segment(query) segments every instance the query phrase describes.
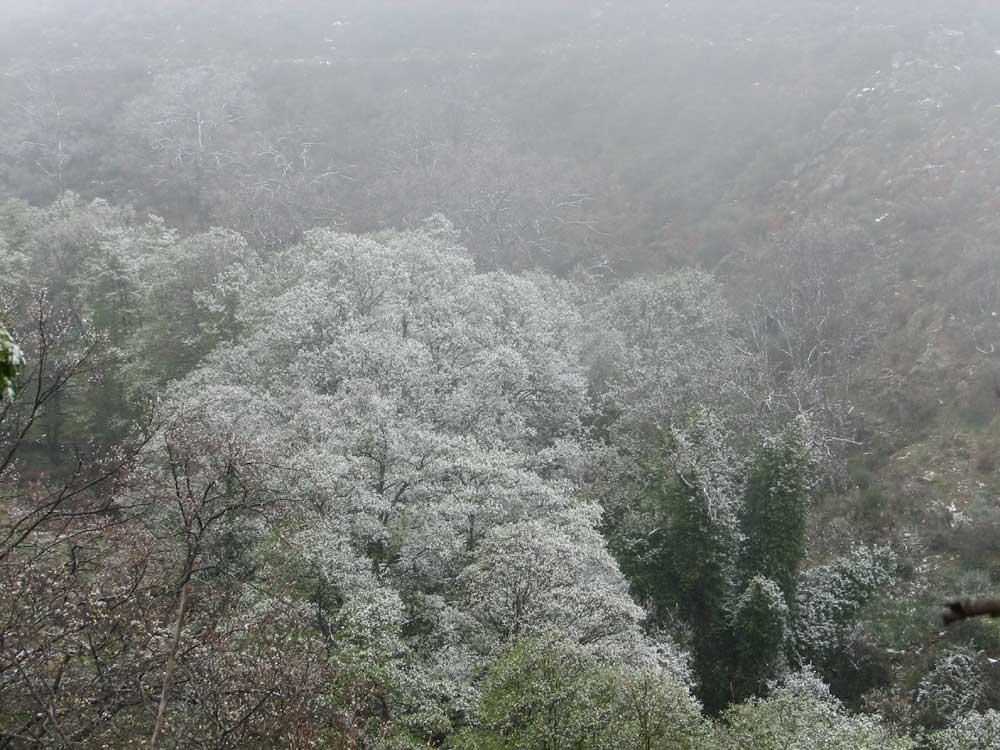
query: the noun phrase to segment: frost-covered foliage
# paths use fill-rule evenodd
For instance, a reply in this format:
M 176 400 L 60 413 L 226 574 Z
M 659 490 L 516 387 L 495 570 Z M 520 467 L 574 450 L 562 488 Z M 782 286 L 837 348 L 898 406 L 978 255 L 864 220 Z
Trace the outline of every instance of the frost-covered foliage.
M 678 419 L 666 429 L 666 443 L 663 458 L 674 474 L 686 483 L 697 487 L 704 500 L 706 512 L 713 524 L 738 537 L 738 526 L 741 507 L 741 498 L 746 480 L 745 474 L 746 460 L 733 446 L 727 425 L 718 412 L 697 408 L 683 419 Z
M 733 603 L 730 615 L 730 627 L 733 652 L 732 657 L 734 668 L 730 677 L 732 698 L 737 700 L 762 693 L 768 677 L 778 672 L 783 664 L 783 653 L 789 617 L 788 606 L 783 592 L 774 581 L 759 576 L 752 578 L 746 588 Z
M 371 621 L 400 624 L 368 633 L 375 640 L 395 631 L 397 643 L 383 652 L 406 652 L 444 696 L 462 692 L 473 657 L 521 636 L 547 632 L 634 664 L 660 662 L 663 650 L 640 634 L 641 611 L 629 598 L 624 581 L 597 531 L 599 509 L 576 495 L 587 458 L 581 421 L 587 409 L 586 379 L 579 362 L 580 321 L 562 284 L 547 278 L 478 273 L 446 223 L 437 220 L 417 231 L 360 237 L 319 230 L 284 255 L 266 278 L 247 291 L 237 320 L 248 329 L 237 344 L 219 350 L 206 366 L 181 384 L 177 391 L 226 423 L 219 429 L 254 436 L 278 465 L 292 469 L 281 543 L 268 563 L 289 569 L 338 644 L 344 611 L 371 611 Z
M 791 652 L 796 661 L 803 664 L 809 663 L 822 667 L 847 641 L 862 607 L 881 589 L 893 581 L 895 573 L 895 557 L 889 548 L 876 548 L 860 547 L 850 555 L 821 566 L 814 567 L 802 573 L 799 579 L 796 597 L 796 617 L 793 624 L 793 643 Z
M 820 701 L 830 701 L 835 703 L 836 699 L 833 695 L 829 686 L 820 678 L 812 667 L 808 665 L 799 670 L 784 674 L 779 680 L 775 680 L 768 683 L 769 693 L 778 694 L 782 693 Z
M 507 524 L 491 530 L 483 542 L 474 562 L 463 573 L 461 578 L 473 617 L 483 627 L 486 643 L 554 631 L 562 633 L 583 644 L 599 643 L 611 636 L 629 632 L 630 626 L 642 613 L 629 596 L 616 566 L 593 527 L 597 518 L 569 518 L 562 524 L 530 521 Z
M 740 524 L 744 537 L 740 566 L 743 577 L 762 576 L 775 582 L 788 605 L 794 604 L 799 565 L 805 556 L 805 537 L 812 468 L 804 429 L 798 423 L 794 423 L 779 436 L 765 441 L 753 457 L 740 510 Z
M 444 739 L 476 709 L 485 663 L 527 638 L 576 649 L 600 676 L 600 698 L 615 706 L 627 684 L 631 702 L 659 695 L 661 679 L 696 687 L 709 713 L 769 689 L 765 683 L 796 662 L 822 662 L 821 648 L 833 649 L 863 600 L 881 581 L 833 565 L 828 576 L 799 577 L 813 446 L 808 419 L 779 431 L 774 420 L 751 425 L 745 365 L 721 291 L 709 275 L 687 272 L 624 284 L 581 305 L 581 287 L 541 275 L 479 273 L 446 221 L 434 218 L 419 230 L 360 236 L 314 230 L 300 244 L 265 259 L 234 232 L 215 230 L 182 239 L 161 221 L 68 195 L 47 210 L 8 203 L 0 214 L 4 296 L 15 297 L 44 278 L 47 265 L 79 270 L 55 277 L 47 297 L 66 320 L 83 320 L 113 346 L 91 407 L 110 416 L 140 395 L 163 394 L 167 414 L 178 415 L 173 445 L 190 445 L 182 460 L 216 475 L 225 491 L 205 497 L 222 503 L 239 484 L 215 455 L 239 444 L 268 490 L 268 510 L 224 511 L 207 532 L 196 521 L 215 517 L 194 495 L 164 504 L 140 495 L 143 527 L 197 540 L 197 553 L 225 575 L 254 585 L 231 586 L 231 611 L 253 617 L 291 606 L 307 652 L 324 649 L 333 679 L 328 695 L 347 725 L 385 744 Z M 162 488 L 167 465 L 137 467 L 135 484 Z M 607 532 L 644 608 L 636 605 L 600 531 Z M 161 558 L 168 571 L 184 570 L 180 546 Z M 685 639 L 691 666 L 667 635 Z M 99 423 L 84 416 L 79 431 Z
M 740 535 L 737 523 L 738 499 L 716 490 L 702 481 L 704 466 L 717 467 L 718 443 L 714 421 L 700 417 L 683 433 L 684 447 L 674 453 L 667 447 L 669 459 L 649 467 L 648 484 L 633 518 L 618 522 L 613 543 L 639 599 L 648 607 L 650 621 L 662 627 L 674 627 L 677 621 L 690 625 L 694 668 L 702 683 L 700 696 L 710 709 L 724 703 L 729 694 L 722 684 L 728 682 L 722 662 L 727 661 L 730 641 L 728 611 L 735 589 L 734 568 Z
M 169 243 L 154 253 L 147 248 L 119 246 L 115 256 L 132 266 L 127 280 L 134 291 L 136 310 L 140 312 L 133 320 L 136 329 L 130 338 L 127 353 L 133 364 L 133 378 L 140 383 L 162 385 L 191 371 L 217 344 L 233 341 L 240 330 L 236 316 L 242 290 L 258 272 L 259 263 L 256 253 L 241 236 L 232 231 L 214 230 Z
M 43 296 L 54 317 L 79 322 L 101 342 L 102 372 L 61 395 L 59 404 L 84 424 L 77 428 L 91 440 L 110 442 L 123 437 L 124 424 L 134 421 L 143 404 L 159 395 L 165 383 L 188 374 L 218 343 L 232 340 L 240 330 L 235 316 L 241 292 L 260 270 L 256 254 L 242 237 L 230 231 L 213 230 L 183 238 L 157 217 L 141 217 L 131 209 L 115 207 L 102 200 L 87 202 L 69 192 L 44 209 L 13 201 L 0 204 L 0 307 L 8 323 L 19 328 L 31 318 L 28 301 Z M 16 334 L 30 354 L 30 339 L 18 330 Z M 67 433 L 65 424 L 50 432 Z
M 994 750 L 1000 746 L 1000 711 L 989 710 L 984 713 L 973 712 L 956 716 L 951 726 L 930 736 L 928 746 L 930 750 Z
M 940 726 L 956 722 L 964 715 L 977 709 L 984 696 L 986 685 L 983 661 L 978 653 L 967 647 L 957 647 L 948 650 L 937 658 L 933 666 L 920 681 L 915 695 L 915 705 L 921 716 L 922 723 L 927 726 Z
M 811 461 L 803 431 L 795 424 L 761 446 L 754 455 L 743 459 L 727 440 L 725 424 L 712 413 L 696 409 L 686 423 L 669 429 L 662 444 L 663 458 L 659 463 L 645 462 L 645 483 L 640 502 L 614 519 L 613 545 L 638 597 L 648 608 L 651 622 L 668 629 L 686 624 L 702 701 L 713 712 L 763 691 L 766 682 L 784 669 L 785 653 L 791 644 L 796 582 L 805 551 L 805 521 L 811 489 Z
M 741 365 L 747 364 L 732 333 L 734 319 L 718 283 L 708 274 L 696 271 L 681 271 L 674 274 L 627 280 L 609 294 L 593 301 L 587 317 L 594 325 L 588 357 L 591 364 L 591 374 L 616 445 L 640 453 L 655 445 L 657 434 L 693 408 L 708 401 L 720 408 L 733 394 Z
M 610 502 L 613 532 L 620 557 L 628 568 L 633 585 L 641 598 L 656 600 L 660 607 L 678 607 L 687 612 L 701 611 L 709 599 L 717 604 L 726 594 L 740 540 L 739 515 L 744 463 L 726 441 L 724 425 L 715 413 L 696 409 L 685 421 L 667 430 L 661 441 L 661 455 L 644 464 L 639 500 L 628 504 Z
M 798 685 L 779 689 L 766 699 L 756 699 L 730 709 L 724 716 L 724 723 L 719 732 L 721 747 L 734 750 L 772 750 L 777 747 L 786 750 L 906 750 L 915 746 L 909 739 L 895 737 L 887 726 L 874 717 L 851 715 L 836 701 L 824 696 L 817 697 L 801 690 Z
M 460 734 L 454 746 L 467 750 L 570 747 L 585 750 L 611 750 L 617 748 L 641 750 L 694 749 L 709 747 L 708 730 L 686 686 L 671 673 L 603 665 L 581 647 L 541 638 L 527 640 L 498 654 L 491 666 L 471 729 Z
M 767 360 L 755 351 L 753 337 L 730 307 L 720 281 L 704 271 L 684 270 L 668 274 L 628 279 L 605 294 L 591 294 L 582 307 L 589 325 L 585 355 L 591 383 L 600 411 L 599 431 L 625 457 L 646 458 L 656 452 L 662 432 L 683 426 L 690 412 L 710 408 L 717 423 L 725 425 L 725 439 L 743 454 L 799 417 L 811 417 L 812 405 L 801 401 L 798 408 L 778 403 Z M 823 446 L 825 426 L 815 419 L 802 422 L 811 454 Z

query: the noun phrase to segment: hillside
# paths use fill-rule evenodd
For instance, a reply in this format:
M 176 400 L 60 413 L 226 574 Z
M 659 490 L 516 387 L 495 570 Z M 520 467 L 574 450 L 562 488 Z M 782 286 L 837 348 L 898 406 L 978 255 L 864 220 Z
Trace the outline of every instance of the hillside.
M 266 535 L 243 517 L 211 549 L 241 577 L 263 572 L 316 610 L 323 639 L 297 643 L 300 670 L 323 648 L 346 675 L 339 698 L 370 688 L 350 731 L 399 729 L 370 705 L 394 706 L 417 738 L 438 744 L 467 725 L 485 688 L 510 699 L 504 669 L 531 671 L 552 656 L 530 643 L 498 656 L 511 634 L 492 607 L 489 564 L 542 576 L 536 559 L 565 561 L 573 574 L 524 627 L 537 636 L 546 616 L 572 636 L 555 652 L 606 687 L 614 681 L 581 645 L 588 627 L 622 629 L 592 640 L 627 661 L 666 659 L 658 695 L 699 712 L 671 692 L 677 679 L 736 733 L 745 699 L 769 693 L 770 677 L 810 663 L 847 709 L 917 737 L 1000 707 L 1000 629 L 980 620 L 942 631 L 939 607 L 946 599 L 1000 593 L 1000 5 L 986 0 L 833 0 L 461 2 L 457 0 L 300 2 L 160 0 L 149 2 L 55 0 L 0 9 L 0 320 L 36 348 L 47 304 L 63 335 L 60 367 L 85 351 L 99 365 L 38 412 L 34 430 L 0 429 L 19 441 L 19 475 L 0 475 L 24 499 L 51 475 L 80 482 L 86 457 L 123 456 L 161 401 L 200 413 L 191 450 L 232 451 L 304 473 L 295 481 L 253 475 L 262 496 L 302 501 L 271 516 Z M 789 553 L 797 584 L 758 586 L 749 566 L 754 478 L 774 461 L 801 468 L 790 434 L 808 444 L 816 474 L 799 552 Z M 732 638 L 727 619 L 754 608 L 785 618 L 781 658 L 733 666 L 703 640 Z M 332 633 L 341 626 L 378 654 L 404 653 L 413 673 L 364 672 Z M 689 591 L 658 588 L 664 570 L 685 572 L 670 550 L 688 521 L 701 576 Z M 820 624 L 837 632 L 826 650 L 810 645 L 797 594 L 818 608 L 836 586 L 851 590 Z M 393 485 L 360 469 L 382 449 L 410 473 Z M 293 558 L 312 523 L 341 557 Z M 608 608 L 611 623 L 580 620 L 575 586 Z M 705 479 L 706 519 L 682 518 L 686 494 Z M 300 611 L 288 621 L 261 615 L 276 632 L 312 632 Z M 445 499 L 492 509 L 463 527 Z M 745 681 L 712 687 L 713 658 Z M 124 504 L 115 472 L 94 484 Z M 352 519 L 349 530 L 335 529 L 325 503 Z M 155 469 L 121 465 L 158 488 Z M 324 588 L 323 565 L 350 579 Z M 163 625 L 173 610 L 160 602 L 149 617 Z M 385 632 L 364 631 L 365 617 L 384 618 Z M 427 656 L 447 643 L 454 665 Z M 252 674 L 245 647 L 230 657 Z M 225 434 L 258 440 L 237 450 Z M 414 521 L 407 502 L 433 519 Z M 244 605 L 234 593 L 219 610 Z

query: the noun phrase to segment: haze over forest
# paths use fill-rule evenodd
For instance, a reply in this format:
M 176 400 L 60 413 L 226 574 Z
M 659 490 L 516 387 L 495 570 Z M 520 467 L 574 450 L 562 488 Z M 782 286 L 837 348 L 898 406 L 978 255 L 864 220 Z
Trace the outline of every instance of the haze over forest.
M 942 624 L 944 603 L 1000 596 L 1000 4 L 983 0 L 243 0 L 6 0 L 0 4 L 0 748 L 607 750 L 997 750 L 1000 746 L 1000 624 L 987 617 Z

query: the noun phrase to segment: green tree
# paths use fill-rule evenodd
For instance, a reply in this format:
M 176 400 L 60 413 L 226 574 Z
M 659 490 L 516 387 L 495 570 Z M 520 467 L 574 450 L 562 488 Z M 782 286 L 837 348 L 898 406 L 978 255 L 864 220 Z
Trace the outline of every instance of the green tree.
M 647 469 L 642 511 L 629 530 L 619 531 L 614 545 L 636 595 L 652 609 L 654 625 L 669 628 L 681 622 L 686 625 L 701 697 L 708 712 L 719 712 L 729 704 L 766 691 L 766 682 L 780 672 L 791 636 L 797 578 L 805 550 L 805 527 L 812 468 L 802 425 L 797 423 L 761 445 L 748 463 L 740 460 L 727 446 L 730 432 L 709 413 L 695 412 L 685 427 L 671 430 L 663 447 L 661 460 Z
M 703 748 L 708 735 L 697 705 L 682 682 L 666 672 L 603 665 L 579 646 L 541 638 L 523 640 L 497 657 L 487 678 L 473 727 L 459 735 L 454 746 L 463 750 L 506 750 L 510 748 L 541 750 L 640 750 Z
M 647 464 L 640 516 L 629 529 L 619 529 L 615 544 L 622 567 L 632 584 L 634 593 L 651 611 L 652 625 L 668 629 L 682 623 L 687 626 L 694 670 L 699 680 L 699 695 L 710 713 L 722 709 L 729 701 L 730 644 L 728 614 L 732 599 L 738 548 L 738 532 L 735 503 L 739 500 L 731 470 L 734 462 L 724 446 L 724 431 L 709 412 L 694 412 L 684 427 L 675 428 L 667 434 L 658 461 Z
M 715 622 L 729 595 L 732 540 L 713 518 L 707 498 L 693 477 L 659 476 L 649 491 L 650 500 L 655 507 L 655 528 L 632 546 L 633 557 L 625 565 L 641 598 L 650 600 L 661 614 L 673 611 L 681 612 L 685 618 L 704 624 Z
M 907 750 L 915 746 L 909 739 L 895 737 L 879 720 L 866 716 L 849 715 L 836 700 L 787 689 L 780 689 L 768 699 L 756 699 L 734 707 L 727 711 L 719 728 L 720 746 L 726 750 L 854 750 Z
M 928 745 L 931 750 L 992 750 L 1000 745 L 1000 712 L 989 710 L 984 713 L 972 712 L 959 716 L 949 728 L 934 733 L 930 736 Z
M 753 578 L 732 608 L 728 638 L 731 645 L 731 674 L 729 680 L 729 700 L 736 702 L 765 693 L 767 680 L 777 673 L 781 665 L 788 626 L 788 609 L 778 585 L 766 578 L 758 576 Z
M 15 388 L 20 370 L 23 363 L 23 354 L 6 329 L 0 324 L 0 401 L 12 401 L 15 395 Z
M 810 459 L 801 425 L 796 422 L 776 438 L 762 444 L 752 462 L 740 513 L 740 525 L 745 539 L 739 567 L 745 580 L 760 576 L 771 580 L 779 587 L 789 608 L 794 606 L 799 567 L 805 555 L 805 537 L 810 486 Z

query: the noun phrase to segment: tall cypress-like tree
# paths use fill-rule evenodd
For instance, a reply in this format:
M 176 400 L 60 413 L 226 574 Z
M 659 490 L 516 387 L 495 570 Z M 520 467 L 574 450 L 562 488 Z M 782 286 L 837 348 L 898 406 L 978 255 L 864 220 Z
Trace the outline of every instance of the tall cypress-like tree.
M 740 524 L 744 539 L 739 568 L 743 581 L 749 581 L 755 577 L 764 577 L 774 582 L 780 589 L 790 609 L 794 606 L 799 567 L 805 555 L 805 538 L 811 477 L 811 462 L 801 424 L 795 423 L 774 440 L 768 441 L 758 449 L 751 466 L 740 513 Z
M 691 626 L 693 666 L 699 677 L 701 698 L 707 709 L 713 711 L 726 705 L 728 692 L 726 670 L 719 667 L 726 661 L 729 644 L 725 614 L 731 595 L 733 541 L 727 529 L 712 517 L 710 505 L 696 477 L 680 476 L 665 482 L 658 490 L 665 515 L 656 550 L 656 563 L 653 584 L 657 605 L 673 609 Z
M 739 703 L 755 695 L 761 695 L 765 690 L 768 680 L 774 677 L 782 662 L 784 646 L 788 629 L 788 609 L 781 591 L 774 582 L 766 578 L 757 576 L 752 578 L 746 588 L 733 604 L 727 637 L 730 645 L 727 655 L 729 663 L 728 693 L 726 697 L 729 703 Z
M 647 531 L 635 529 L 617 540 L 618 556 L 637 596 L 652 606 L 654 623 L 667 628 L 678 619 L 689 626 L 692 663 L 699 680 L 699 696 L 709 712 L 723 709 L 728 703 L 729 685 L 728 653 L 731 649 L 728 614 L 733 595 L 738 548 L 736 517 L 733 507 L 733 496 L 725 482 L 719 480 L 720 449 L 715 440 L 720 436 L 707 414 L 695 413 L 686 429 L 667 434 L 661 461 L 648 465 L 642 511 Z
M 650 470 L 645 498 L 649 532 L 617 540 L 619 559 L 638 596 L 652 605 L 658 625 L 668 625 L 675 616 L 690 627 L 693 665 L 700 681 L 700 699 L 711 714 L 761 691 L 781 666 L 794 607 L 798 573 L 805 551 L 805 533 L 811 477 L 811 464 L 802 425 L 796 424 L 758 448 L 748 465 L 742 482 L 717 471 L 721 453 L 713 444 L 714 433 L 695 420 L 691 431 L 677 434 L 664 447 L 664 455 L 672 457 Z

